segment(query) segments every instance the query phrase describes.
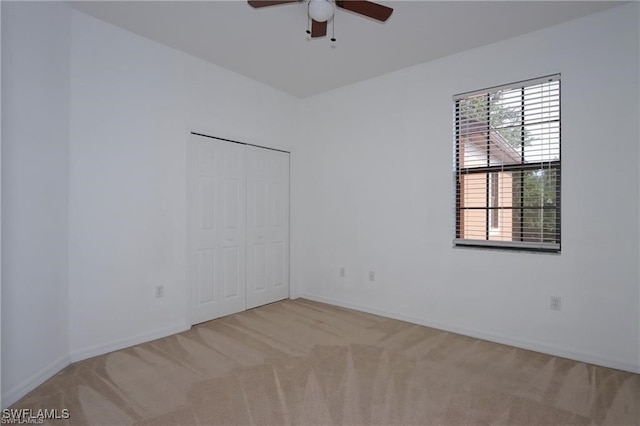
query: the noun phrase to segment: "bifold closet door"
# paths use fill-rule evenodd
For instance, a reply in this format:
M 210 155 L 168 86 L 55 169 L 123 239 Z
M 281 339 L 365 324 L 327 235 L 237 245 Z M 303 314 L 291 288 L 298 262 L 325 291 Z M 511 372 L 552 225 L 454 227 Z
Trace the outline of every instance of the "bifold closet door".
M 289 297 L 289 153 L 247 146 L 247 264 L 246 287 L 246 305 L 247 309 L 284 299 Z
M 289 153 L 250 146 L 192 134 L 189 150 L 188 169 L 189 252 L 188 257 L 189 281 L 191 300 L 191 323 L 195 324 L 289 297 Z
M 195 324 L 233 313 L 245 310 L 246 254 L 246 169 L 245 146 L 196 135 L 192 135 L 189 153 L 189 229 L 189 266 L 191 301 L 191 323 Z

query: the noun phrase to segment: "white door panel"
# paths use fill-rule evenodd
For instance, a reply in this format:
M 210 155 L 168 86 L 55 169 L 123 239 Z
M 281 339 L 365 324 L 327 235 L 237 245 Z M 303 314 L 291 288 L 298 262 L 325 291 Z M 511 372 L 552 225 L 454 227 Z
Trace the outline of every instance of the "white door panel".
M 200 136 L 192 135 L 190 154 L 190 254 L 191 308 L 193 324 L 241 311 L 245 309 L 245 279 L 246 257 L 245 249 L 246 231 L 246 205 L 245 182 L 246 176 L 244 152 L 243 146 Z
M 281 152 L 251 147 L 247 147 L 247 265 L 248 271 L 246 301 L 247 309 L 287 298 L 289 294 L 289 172 L 289 154 Z

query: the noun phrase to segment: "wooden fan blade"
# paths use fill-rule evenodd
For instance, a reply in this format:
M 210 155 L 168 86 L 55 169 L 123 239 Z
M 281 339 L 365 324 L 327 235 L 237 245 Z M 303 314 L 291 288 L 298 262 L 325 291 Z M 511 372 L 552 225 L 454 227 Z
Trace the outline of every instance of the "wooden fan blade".
M 251 7 L 258 8 L 277 5 L 281 4 L 292 3 L 296 3 L 300 0 L 249 0 L 248 3 Z
M 391 16 L 393 9 L 389 7 L 376 3 L 368 1 L 350 0 L 336 0 L 336 6 L 371 18 L 379 21 L 384 22 Z
M 311 33 L 311 37 L 313 38 L 325 36 L 327 32 L 327 21 L 323 22 L 318 22 L 314 20 L 312 20 Z

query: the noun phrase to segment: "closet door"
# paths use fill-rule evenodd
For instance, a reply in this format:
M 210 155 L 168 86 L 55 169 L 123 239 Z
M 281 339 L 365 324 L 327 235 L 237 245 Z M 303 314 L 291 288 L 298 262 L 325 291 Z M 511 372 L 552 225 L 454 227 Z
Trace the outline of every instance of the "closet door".
M 247 309 L 284 299 L 289 297 L 289 153 L 247 146 L 247 252 L 246 305 Z
M 191 301 L 191 323 L 195 324 L 244 310 L 245 306 L 246 254 L 246 171 L 245 146 L 200 136 L 192 135 L 189 157 L 189 262 Z

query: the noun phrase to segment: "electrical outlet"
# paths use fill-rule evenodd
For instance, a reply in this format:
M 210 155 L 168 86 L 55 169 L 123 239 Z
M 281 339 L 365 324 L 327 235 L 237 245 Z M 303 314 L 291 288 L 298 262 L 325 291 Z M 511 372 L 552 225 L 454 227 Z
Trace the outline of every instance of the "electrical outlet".
M 373 271 L 369 271 L 369 281 L 374 282 L 375 280 L 375 272 Z
M 164 295 L 164 287 L 161 285 L 155 287 L 155 297 L 158 298 L 162 298 Z
M 345 267 L 340 267 L 340 277 L 344 278 L 346 274 L 346 272 Z
M 556 296 L 551 296 L 550 299 L 550 309 L 556 311 L 560 311 L 561 309 L 561 298 Z

